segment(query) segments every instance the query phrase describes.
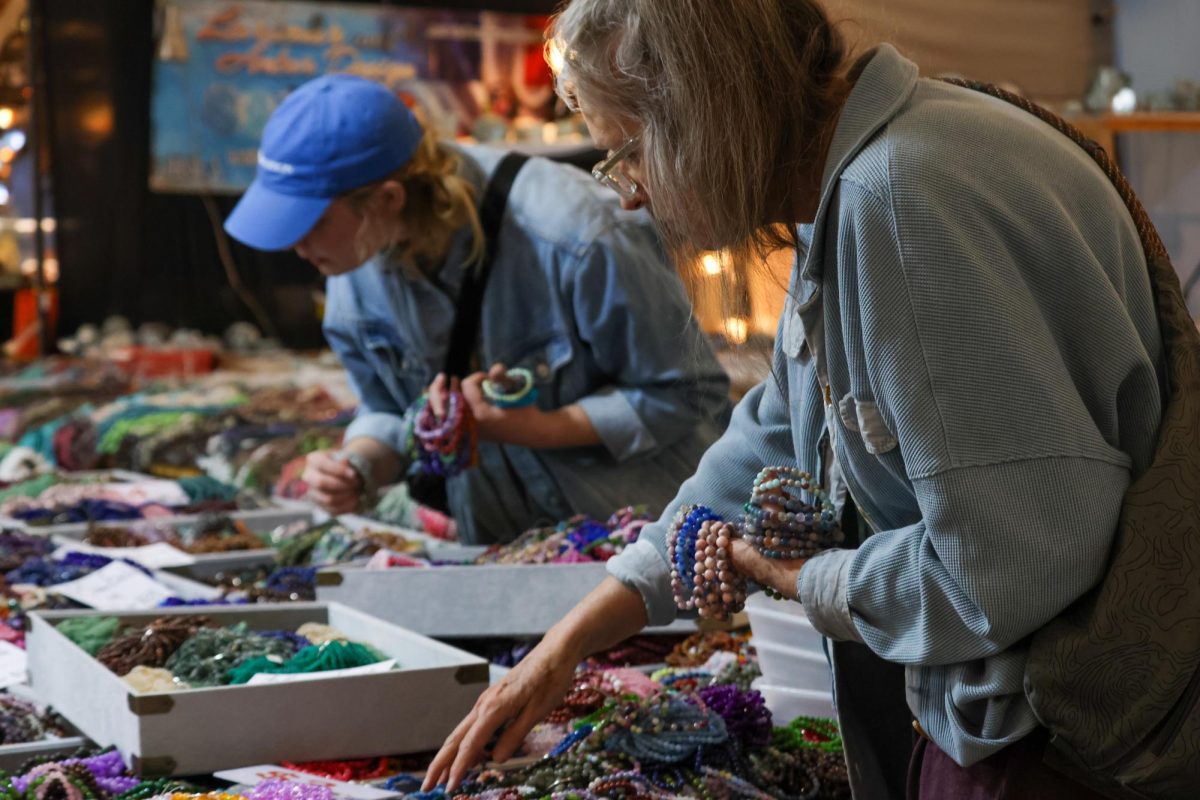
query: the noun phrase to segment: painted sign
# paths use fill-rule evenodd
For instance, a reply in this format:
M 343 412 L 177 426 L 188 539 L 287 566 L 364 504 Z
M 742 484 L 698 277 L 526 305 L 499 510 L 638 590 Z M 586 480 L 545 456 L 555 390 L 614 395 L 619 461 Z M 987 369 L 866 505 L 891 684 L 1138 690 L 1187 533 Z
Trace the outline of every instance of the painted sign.
M 409 103 L 422 109 L 431 123 L 448 135 L 484 132 L 484 138 L 496 138 L 517 120 L 545 122 L 553 106 L 552 77 L 542 58 L 544 17 L 481 11 L 454 11 L 329 3 L 208 0 L 157 0 L 158 27 L 152 105 L 152 154 L 151 189 L 181 192 L 239 192 L 253 179 L 259 135 L 272 111 L 288 92 L 308 80 L 326 73 L 351 73 L 381 81 Z

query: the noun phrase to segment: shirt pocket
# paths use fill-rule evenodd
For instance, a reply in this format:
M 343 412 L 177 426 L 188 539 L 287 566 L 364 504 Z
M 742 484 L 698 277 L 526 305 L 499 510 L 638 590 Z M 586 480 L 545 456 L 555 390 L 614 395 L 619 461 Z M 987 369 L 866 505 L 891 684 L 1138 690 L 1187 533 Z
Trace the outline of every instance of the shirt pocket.
M 878 404 L 872 400 L 855 397 L 853 393 L 847 393 L 837 402 L 837 411 L 843 426 L 846 430 L 858 434 L 866 451 L 874 456 L 881 456 L 897 448 L 898 441 L 881 414 Z
M 505 348 L 496 360 L 510 369 L 517 368 L 527 369 L 533 376 L 539 395 L 538 405 L 543 408 L 557 408 L 575 401 L 586 392 L 586 379 L 577 374 L 577 370 L 568 369 L 574 360 L 574 346 L 570 338 L 562 331 L 551 330 L 524 337 Z
M 408 355 L 404 344 L 396 332 L 384 324 L 363 323 L 362 334 L 363 350 L 375 373 L 399 405 L 405 408 L 424 392 L 432 378 L 424 364 Z

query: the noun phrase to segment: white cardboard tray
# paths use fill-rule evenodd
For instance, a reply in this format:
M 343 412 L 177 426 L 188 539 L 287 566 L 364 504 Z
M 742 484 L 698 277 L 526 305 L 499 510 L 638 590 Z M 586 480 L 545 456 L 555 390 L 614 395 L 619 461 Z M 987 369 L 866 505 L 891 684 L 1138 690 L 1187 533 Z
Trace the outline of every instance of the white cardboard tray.
M 765 592 L 757 592 L 746 599 L 745 608 L 755 643 L 768 642 L 790 648 L 804 650 L 824 658 L 824 648 L 823 637 L 811 624 L 804 609 L 798 602 L 776 600 L 768 597 Z
M 170 572 L 198 580 L 207 580 L 223 572 L 273 566 L 276 562 L 276 551 L 269 547 L 255 549 L 198 554 L 192 554 L 180 551 L 182 555 L 192 559 L 192 563 L 162 567 Z M 80 539 L 58 535 L 50 537 L 56 545 L 70 547 L 78 544 Z M 105 548 L 105 555 L 118 555 L 123 548 Z
M 785 726 L 793 720 L 801 716 L 828 718 L 837 718 L 836 710 L 831 692 L 799 689 L 771 684 L 761 677 L 752 682 L 751 688 L 760 692 L 768 709 L 772 712 L 772 721 L 775 726 Z
M 66 756 L 76 751 L 87 743 L 86 739 L 75 732 L 70 732 L 74 734 L 32 742 L 0 745 L 0 769 L 10 775 L 29 759 L 36 756 Z M 42 701 L 26 683 L 9 687 L 3 691 L 45 706 Z
M 369 570 L 356 566 L 341 566 L 318 571 L 317 599 L 323 601 L 340 602 L 421 633 L 435 637 L 537 636 L 545 633 L 609 575 L 604 563 L 586 564 L 483 565 Z M 646 629 L 650 632 L 690 632 L 696 629 L 692 620 L 678 620 L 668 627 Z
M 402 668 L 381 674 L 325 678 L 273 685 L 216 687 L 167 693 L 136 694 L 123 681 L 56 630 L 55 623 L 96 612 L 33 612 L 28 642 L 33 690 L 99 745 L 115 745 L 133 768 L 144 776 L 205 773 L 255 764 L 376 756 L 434 750 L 469 711 L 488 682 L 487 661 L 338 604 L 298 603 L 273 606 L 213 607 L 116 614 L 127 622 L 145 624 L 160 616 L 207 615 L 226 625 L 244 621 L 256 629 L 294 629 L 307 621 L 331 624 L 353 639 L 369 643 L 398 660 Z
M 229 517 L 243 522 L 254 533 L 267 533 L 280 525 L 307 519 L 311 519 L 311 510 L 302 509 L 297 507 L 269 507 L 267 508 L 225 512 Z M 40 526 L 30 525 L 23 521 L 11 518 L 0 518 L 0 527 L 14 528 L 29 534 L 80 540 L 87 534 L 88 523 L 71 523 L 58 525 Z M 184 525 L 196 522 L 201 515 L 180 515 L 159 517 L 148 520 L 156 523 L 174 525 Z M 127 521 L 114 521 L 114 524 L 141 521 L 140 519 Z
M 73 736 L 69 737 L 47 739 L 35 742 L 5 745 L 0 745 L 0 769 L 11 775 L 30 758 L 43 756 L 52 757 L 66 757 L 77 751 L 88 742 L 84 737 Z

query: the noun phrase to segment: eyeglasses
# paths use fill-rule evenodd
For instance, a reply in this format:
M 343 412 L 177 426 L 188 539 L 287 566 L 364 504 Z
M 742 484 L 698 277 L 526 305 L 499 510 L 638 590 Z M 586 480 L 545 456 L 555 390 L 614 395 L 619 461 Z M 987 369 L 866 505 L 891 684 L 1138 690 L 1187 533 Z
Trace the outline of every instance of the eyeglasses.
M 631 155 L 641 142 L 641 135 L 628 139 L 617 151 L 611 151 L 607 158 L 593 167 L 592 176 L 596 181 L 618 193 L 622 198 L 634 200 L 639 190 L 639 184 L 627 174 L 622 167 L 622 162 Z

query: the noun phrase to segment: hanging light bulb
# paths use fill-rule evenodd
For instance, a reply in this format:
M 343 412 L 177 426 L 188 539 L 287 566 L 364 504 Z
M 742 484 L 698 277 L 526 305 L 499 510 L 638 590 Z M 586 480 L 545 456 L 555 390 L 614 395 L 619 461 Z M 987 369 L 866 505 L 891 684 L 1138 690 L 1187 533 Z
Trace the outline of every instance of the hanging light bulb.
M 713 276 L 717 276 L 723 271 L 724 265 L 724 259 L 721 254 L 714 252 L 710 252 L 703 255 L 701 259 L 701 265 L 706 275 Z
M 8 131 L 0 137 L 0 146 L 11 150 L 15 153 L 23 149 L 27 142 L 27 136 L 23 130 L 18 129 L 14 129 Z
M 13 124 L 15 117 L 13 109 L 9 107 L 0 107 L 0 129 L 7 129 Z
M 749 336 L 749 321 L 743 317 L 729 317 L 724 320 L 724 330 L 727 339 L 734 344 L 740 345 L 745 343 Z

